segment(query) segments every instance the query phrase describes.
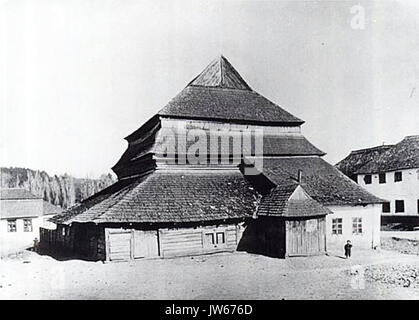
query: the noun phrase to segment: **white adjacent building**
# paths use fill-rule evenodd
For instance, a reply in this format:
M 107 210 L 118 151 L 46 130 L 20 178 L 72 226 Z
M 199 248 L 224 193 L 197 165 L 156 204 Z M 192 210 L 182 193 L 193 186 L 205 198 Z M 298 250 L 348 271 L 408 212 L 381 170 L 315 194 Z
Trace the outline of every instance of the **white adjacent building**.
M 414 136 L 407 136 L 400 142 L 394 145 L 389 145 L 354 151 L 347 157 L 336 165 L 339 169 L 354 180 L 361 186 L 373 194 L 388 201 L 382 205 L 382 215 L 419 216 L 419 135 Z
M 0 254 L 6 254 L 16 252 L 32 246 L 35 238 L 40 239 L 40 227 L 51 229 L 55 228 L 55 224 L 48 221 L 52 216 L 61 212 L 61 209 L 43 200 L 42 197 L 36 196 L 24 189 L 16 188 L 9 188 L 5 189 L 0 189 Z

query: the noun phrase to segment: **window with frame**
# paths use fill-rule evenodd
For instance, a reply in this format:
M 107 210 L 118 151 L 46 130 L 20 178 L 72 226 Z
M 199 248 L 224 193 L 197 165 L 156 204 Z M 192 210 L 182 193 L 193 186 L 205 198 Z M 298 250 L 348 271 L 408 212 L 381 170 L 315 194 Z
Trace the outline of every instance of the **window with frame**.
M 379 183 L 381 184 L 385 184 L 386 182 L 386 173 L 380 173 L 379 176 Z
M 385 213 L 389 213 L 391 208 L 390 207 L 390 202 L 386 202 L 382 204 L 382 212 Z
M 332 219 L 332 234 L 335 235 L 342 235 L 342 227 L 343 223 L 342 222 L 342 218 L 334 218 L 336 219 Z
M 395 172 L 394 175 L 394 182 L 398 182 L 402 181 L 402 172 Z
M 401 213 L 405 211 L 404 202 L 404 200 L 395 200 L 395 212 L 397 213 Z
M 371 184 L 372 182 L 372 175 L 368 174 L 364 176 L 364 183 L 367 184 Z
M 362 218 L 358 217 L 356 217 L 352 219 L 353 224 L 352 227 L 352 234 L 362 234 Z
M 24 231 L 25 232 L 33 232 L 33 230 L 32 219 L 23 219 Z
M 210 231 L 204 233 L 204 247 L 217 247 L 225 244 L 225 232 L 221 231 Z
M 7 228 L 8 232 L 17 232 L 17 226 L 16 219 L 10 219 L 8 220 L 7 221 L 7 226 L 8 226 Z

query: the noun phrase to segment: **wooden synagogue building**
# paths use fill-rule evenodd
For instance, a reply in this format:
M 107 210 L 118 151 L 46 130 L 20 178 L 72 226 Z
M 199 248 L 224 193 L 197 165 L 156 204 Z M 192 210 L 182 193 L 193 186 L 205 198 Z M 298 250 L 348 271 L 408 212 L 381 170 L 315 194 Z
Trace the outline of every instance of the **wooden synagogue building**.
M 41 230 L 41 244 L 46 251 L 57 254 L 75 256 L 85 259 L 110 261 L 143 258 L 168 257 L 240 250 L 278 257 L 323 254 L 330 248 L 339 247 L 348 239 L 369 249 L 379 244 L 379 219 L 382 200 L 370 194 L 321 158 L 326 154 L 309 142 L 301 133 L 301 126 L 304 122 L 251 89 L 225 57 L 221 56 L 210 64 L 159 112 L 126 138 L 129 146 L 113 168 L 118 177 L 116 183 L 53 218 L 57 230 Z M 247 143 L 234 144 L 235 138 L 247 136 Z M 227 144 L 216 143 L 225 139 Z

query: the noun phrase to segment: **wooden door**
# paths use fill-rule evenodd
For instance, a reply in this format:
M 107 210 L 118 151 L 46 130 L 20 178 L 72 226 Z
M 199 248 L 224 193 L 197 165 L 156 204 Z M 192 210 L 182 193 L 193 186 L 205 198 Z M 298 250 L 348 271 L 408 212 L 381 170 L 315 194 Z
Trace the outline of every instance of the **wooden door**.
M 153 230 L 149 231 L 138 230 L 134 230 L 133 235 L 133 252 L 134 258 L 155 257 L 159 256 L 158 247 L 158 238 L 157 231 Z
M 131 248 L 132 238 L 130 230 L 114 230 L 110 229 L 107 233 L 107 246 L 108 260 L 112 261 L 119 260 L 127 260 L 131 259 Z
M 287 241 L 287 255 L 292 256 L 302 256 L 320 254 L 325 252 L 325 221 L 324 217 L 319 219 L 295 220 L 287 221 L 286 233 Z

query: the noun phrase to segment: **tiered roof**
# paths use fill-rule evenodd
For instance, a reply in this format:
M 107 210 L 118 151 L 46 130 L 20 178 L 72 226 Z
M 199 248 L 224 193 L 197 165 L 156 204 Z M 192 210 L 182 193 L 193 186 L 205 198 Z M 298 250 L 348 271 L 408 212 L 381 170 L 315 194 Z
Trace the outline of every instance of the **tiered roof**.
M 158 113 L 159 116 L 181 118 L 216 120 L 227 122 L 266 124 L 274 125 L 276 124 L 294 126 L 298 126 L 305 122 L 294 116 L 269 100 L 252 90 L 225 57 L 221 56 L 207 67 L 161 110 Z
M 255 213 L 260 195 L 238 169 L 205 168 L 195 169 L 173 165 L 165 168 L 156 165 L 155 156 L 164 156 L 166 151 L 161 118 L 201 119 L 207 122 L 289 127 L 298 127 L 304 122 L 252 90 L 226 59 L 222 56 L 213 62 L 155 116 L 126 138 L 129 143 L 128 149 L 113 168 L 120 178 L 118 182 L 54 218 L 54 222 L 61 223 L 180 223 L 249 218 Z M 321 205 L 353 205 L 383 202 L 362 189 L 329 164 L 320 158 L 324 153 L 311 144 L 296 130 L 287 128 L 288 134 L 267 134 L 263 135 L 264 159 L 263 175 L 266 183 L 277 187 L 263 199 L 260 214 L 294 216 L 324 215 L 330 212 Z M 299 188 L 304 188 L 305 199 L 295 199 L 291 196 L 296 191 L 295 176 L 300 168 L 304 173 L 304 180 Z M 187 129 L 175 131 L 174 147 L 179 148 L 179 142 L 186 142 Z M 225 150 L 215 150 L 219 154 L 235 154 L 230 146 Z M 186 150 L 195 141 L 188 141 L 181 149 Z M 248 154 L 250 150 L 241 150 L 242 154 Z M 180 153 L 179 149 L 174 149 L 174 153 Z M 213 153 L 208 146 L 208 154 Z

